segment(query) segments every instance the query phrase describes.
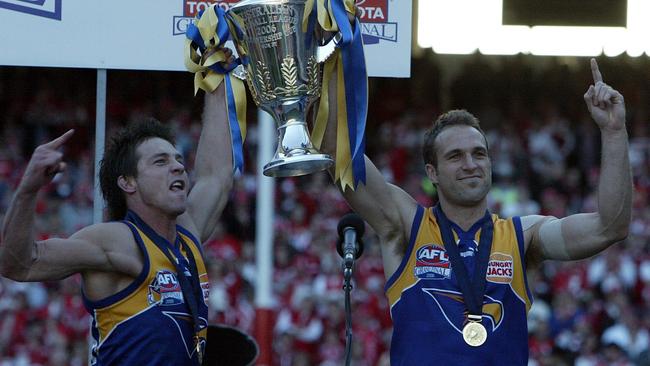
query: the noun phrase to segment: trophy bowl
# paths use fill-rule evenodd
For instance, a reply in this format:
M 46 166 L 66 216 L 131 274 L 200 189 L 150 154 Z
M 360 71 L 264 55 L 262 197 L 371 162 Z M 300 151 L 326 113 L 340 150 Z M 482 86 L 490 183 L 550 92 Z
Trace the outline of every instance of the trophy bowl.
M 274 177 L 300 176 L 328 169 L 334 162 L 329 155 L 320 153 L 314 146 L 311 140 L 306 121 L 306 114 L 311 104 L 319 98 L 321 86 L 321 70 L 316 58 L 318 42 L 314 34 L 307 34 L 302 27 L 305 8 L 305 0 L 245 0 L 231 7 L 229 11 L 235 24 L 241 31 L 235 41 L 248 57 L 246 68 L 246 78 L 252 98 L 258 106 L 272 116 L 278 127 L 278 146 L 272 161 L 265 165 L 263 171 L 264 175 Z

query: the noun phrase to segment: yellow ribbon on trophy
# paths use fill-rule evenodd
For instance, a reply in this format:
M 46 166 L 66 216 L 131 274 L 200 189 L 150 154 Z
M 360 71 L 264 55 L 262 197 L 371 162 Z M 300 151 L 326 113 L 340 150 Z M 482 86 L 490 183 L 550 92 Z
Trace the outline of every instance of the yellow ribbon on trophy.
M 227 111 L 230 128 L 232 143 L 234 170 L 243 172 L 243 144 L 246 134 L 246 93 L 244 83 L 238 78 L 234 76 L 231 72 L 241 61 L 242 56 L 240 48 L 240 58 L 233 64 L 227 64 L 227 57 L 224 51 L 225 42 L 230 38 L 233 27 L 226 14 L 217 4 L 213 4 L 211 7 L 199 13 L 196 18 L 188 27 L 186 32 L 185 55 L 185 67 L 194 74 L 194 89 L 195 95 L 200 88 L 207 92 L 212 92 L 225 81 L 227 104 Z
M 337 44 L 335 52 L 324 64 L 320 102 L 312 133 L 312 141 L 317 148 L 321 146 L 328 119 L 329 103 L 329 82 L 334 72 L 337 72 L 337 131 L 335 179 L 344 191 L 348 186 L 354 190 L 359 183 L 365 183 L 365 128 L 367 112 L 367 77 L 359 24 L 357 19 L 352 27 L 347 15 L 355 15 L 354 0 L 306 0 L 302 27 L 304 32 L 310 32 L 316 20 L 324 32 L 338 32 L 341 37 Z M 236 65 L 227 65 L 223 46 L 229 38 L 233 39 L 240 57 L 236 63 L 246 65 L 248 61 L 246 51 L 238 40 L 243 36 L 242 31 L 237 27 L 238 22 L 231 20 L 237 15 L 226 12 L 214 3 L 210 8 L 198 14 L 186 31 L 185 62 L 187 69 L 194 74 L 195 94 L 200 89 L 210 92 L 214 91 L 225 79 L 228 102 L 228 113 L 233 145 L 233 156 L 236 170 L 243 170 L 243 142 L 246 132 L 245 114 L 246 104 L 245 88 L 242 81 L 232 76 L 230 72 Z
M 333 72 L 337 71 L 337 135 L 336 148 L 335 179 L 344 191 L 348 187 L 354 190 L 359 182 L 365 183 L 364 134 L 367 105 L 367 77 L 365 71 L 365 62 L 359 29 L 359 24 L 356 20 L 354 31 L 348 19 L 348 14 L 355 16 L 354 0 L 307 0 L 303 21 L 303 31 L 307 31 L 310 16 L 315 9 L 318 22 L 324 32 L 341 32 L 343 37 L 334 53 L 325 63 L 323 70 L 322 85 L 320 101 L 314 126 L 311 133 L 312 141 L 317 149 L 321 146 L 327 124 L 329 111 L 329 97 L 328 92 L 329 82 Z

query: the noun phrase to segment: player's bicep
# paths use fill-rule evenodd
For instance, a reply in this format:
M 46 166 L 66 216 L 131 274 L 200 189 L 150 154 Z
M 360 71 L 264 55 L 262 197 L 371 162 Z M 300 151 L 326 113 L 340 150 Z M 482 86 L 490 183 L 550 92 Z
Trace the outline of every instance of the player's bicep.
M 58 280 L 83 271 L 89 270 L 108 271 L 112 269 L 106 253 L 99 245 L 82 237 L 72 237 L 67 239 L 54 238 L 42 241 L 36 241 L 34 249 L 34 261 L 27 272 L 25 281 L 33 281 Z
M 524 235 L 526 256 L 526 260 L 529 267 L 537 267 L 544 259 L 559 259 L 558 256 L 561 256 L 562 249 L 564 246 L 564 240 L 562 236 L 560 220 L 552 216 L 532 215 L 521 217 L 521 222 Z
M 565 238 L 562 232 L 562 220 L 553 217 L 546 220 L 539 226 L 539 232 L 537 236 L 543 259 L 568 260 L 569 258 L 567 251 Z
M 534 229 L 530 246 L 537 249 L 542 259 L 565 260 L 574 260 L 586 258 L 596 253 L 604 240 L 600 234 L 598 216 L 592 213 L 576 214 L 560 219 L 552 217 L 544 217 Z

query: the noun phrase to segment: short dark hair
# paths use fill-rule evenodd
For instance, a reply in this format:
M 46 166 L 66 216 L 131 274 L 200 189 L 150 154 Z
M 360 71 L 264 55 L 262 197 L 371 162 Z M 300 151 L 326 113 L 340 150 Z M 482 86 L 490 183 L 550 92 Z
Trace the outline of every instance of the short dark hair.
M 444 129 L 448 127 L 461 125 L 473 127 L 481 133 L 485 139 L 487 149 L 487 139 L 483 130 L 481 129 L 479 120 L 472 114 L 466 110 L 462 109 L 458 109 L 456 110 L 451 110 L 439 116 L 434 123 L 432 128 L 425 133 L 422 150 L 423 158 L 425 164 L 432 164 L 433 166 L 437 166 L 437 159 L 435 145 L 435 141 L 437 137 Z
M 151 138 L 160 138 L 168 141 L 174 146 L 174 138 L 170 128 L 154 118 L 149 118 L 130 124 L 112 136 L 106 147 L 103 158 L 100 162 L 99 176 L 101 191 L 107 205 L 110 220 L 122 220 L 125 216 L 127 211 L 126 196 L 117 183 L 119 176 L 137 177 L 137 165 L 139 157 L 135 155 L 137 147 L 143 142 Z

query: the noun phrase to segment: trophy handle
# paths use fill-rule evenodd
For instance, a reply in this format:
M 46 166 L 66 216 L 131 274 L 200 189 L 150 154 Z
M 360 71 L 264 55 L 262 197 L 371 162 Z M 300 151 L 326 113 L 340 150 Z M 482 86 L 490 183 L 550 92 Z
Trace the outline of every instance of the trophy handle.
M 341 32 L 337 32 L 332 39 L 324 45 L 317 47 L 316 52 L 316 59 L 318 63 L 322 63 L 328 60 L 334 52 L 337 46 L 342 38 Z
M 246 81 L 247 77 L 247 74 L 244 66 L 240 64 L 231 71 L 232 75 L 239 79 L 243 81 Z

